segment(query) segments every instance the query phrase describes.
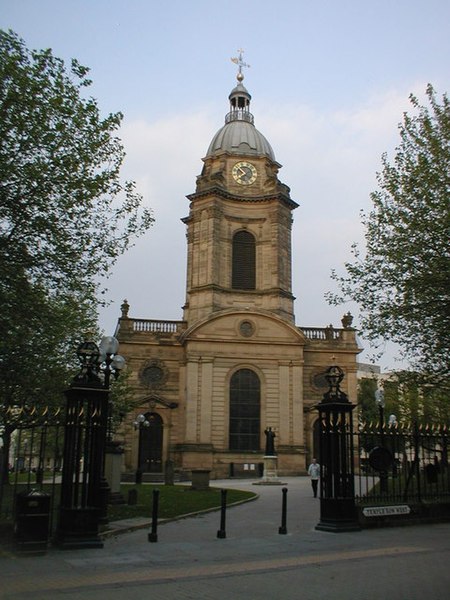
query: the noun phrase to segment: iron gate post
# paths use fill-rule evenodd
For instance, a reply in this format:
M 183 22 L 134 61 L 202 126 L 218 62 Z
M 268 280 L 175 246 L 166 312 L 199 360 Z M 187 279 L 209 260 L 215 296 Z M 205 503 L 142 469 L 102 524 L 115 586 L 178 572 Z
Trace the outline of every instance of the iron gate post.
M 105 519 L 107 501 L 104 482 L 104 471 L 109 411 L 109 393 L 110 375 L 118 376 L 120 370 L 124 365 L 124 359 L 116 354 L 118 343 L 115 338 L 104 337 L 99 348 L 95 342 L 87 340 L 79 345 L 77 352 L 81 367 L 80 371 L 74 378 L 70 387 L 66 392 L 66 414 L 59 518 L 56 535 L 56 542 L 62 549 L 91 548 L 100 548 L 104 545 L 99 536 L 99 526 Z
M 344 376 L 342 369 L 336 366 L 330 366 L 325 375 L 329 385 L 329 389 L 324 395 L 318 406 L 319 414 L 319 438 L 321 475 L 320 480 L 320 520 L 316 527 L 317 530 L 332 532 L 360 531 L 355 504 L 354 481 L 354 464 L 353 425 L 352 412 L 356 406 L 348 401 L 347 395 L 340 390 L 340 384 Z

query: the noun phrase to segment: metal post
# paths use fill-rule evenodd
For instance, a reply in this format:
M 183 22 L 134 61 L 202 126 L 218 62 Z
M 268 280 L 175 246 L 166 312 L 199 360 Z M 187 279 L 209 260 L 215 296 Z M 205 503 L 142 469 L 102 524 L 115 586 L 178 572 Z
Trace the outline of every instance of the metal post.
M 100 386 L 94 387 L 95 380 L 90 387 L 74 384 L 66 393 L 67 401 L 60 508 L 57 535 L 57 542 L 60 547 L 69 549 L 86 548 L 100 548 L 104 546 L 99 536 L 99 521 L 101 508 L 100 495 L 100 481 L 102 472 L 103 456 L 102 450 L 103 434 L 101 410 L 104 405 L 103 397 L 109 393 Z
M 135 484 L 141 484 L 143 475 L 142 460 L 143 431 L 145 428 L 150 426 L 150 422 L 149 422 L 144 414 L 139 414 L 136 418 L 134 423 L 134 427 L 138 432 L 138 454 L 137 469 L 135 475 Z
M 100 548 L 104 546 L 99 536 L 99 523 L 106 520 L 106 506 L 109 487 L 104 479 L 105 450 L 107 435 L 109 396 L 109 377 L 111 373 L 117 376 L 124 363 L 124 359 L 117 354 L 112 361 L 111 356 L 117 351 L 118 343 L 115 338 L 103 338 L 99 348 L 94 341 L 87 339 L 78 346 L 77 355 L 80 362 L 80 371 L 73 379 L 70 387 L 65 393 L 67 401 L 60 506 L 57 533 L 57 543 L 64 548 Z M 101 350 L 107 355 L 106 366 L 102 372 Z
M 217 533 L 217 537 L 221 539 L 226 539 L 226 529 L 225 531 L 226 523 L 226 504 L 227 490 L 223 489 L 221 491 L 221 511 L 220 528 Z
M 152 519 L 152 527 L 151 531 L 148 535 L 148 542 L 158 542 L 157 528 L 158 514 L 159 500 L 159 496 L 160 492 L 157 488 L 153 492 L 153 496 Z
M 142 426 L 143 425 L 139 424 L 138 429 L 138 458 L 137 469 L 135 475 L 135 484 L 139 485 L 140 484 L 142 483 L 142 473 L 141 464 L 142 442 Z
M 381 448 L 385 449 L 385 426 L 384 403 L 384 399 L 382 402 L 378 402 L 379 414 L 379 426 L 380 444 Z M 380 492 L 385 495 L 388 491 L 388 472 L 386 468 L 380 471 Z
M 413 428 L 414 450 L 414 458 L 415 472 L 417 487 L 417 493 L 418 501 L 421 502 L 422 498 L 421 490 L 420 469 L 420 457 L 419 452 L 420 448 L 419 431 L 419 427 L 417 421 L 414 421 Z
M 347 395 L 340 390 L 340 384 L 344 376 L 342 369 L 337 366 L 330 366 L 325 376 L 330 386 L 319 405 L 321 483 L 320 514 L 320 521 L 315 528 L 323 531 L 336 532 L 355 531 L 360 530 L 355 504 L 354 481 L 354 466 L 353 429 L 352 412 L 355 406 L 349 402 Z
M 282 520 L 281 525 L 279 528 L 279 534 L 287 534 L 287 529 L 286 525 L 287 521 L 287 495 L 288 489 L 283 487 L 282 492 Z

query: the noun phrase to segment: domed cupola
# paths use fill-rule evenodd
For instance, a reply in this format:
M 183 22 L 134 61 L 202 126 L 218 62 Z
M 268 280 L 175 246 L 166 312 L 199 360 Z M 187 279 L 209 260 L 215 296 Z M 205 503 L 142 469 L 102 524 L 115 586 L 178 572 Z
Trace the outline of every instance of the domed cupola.
M 244 78 L 242 67 L 247 65 L 242 60 L 242 53 L 240 53 L 239 58 L 231 60 L 240 66 L 237 76 L 238 84 L 229 94 L 230 110 L 225 117 L 225 125 L 216 133 L 211 142 L 207 152 L 206 158 L 226 153 L 242 156 L 266 156 L 275 162 L 275 156 L 272 147 L 264 136 L 254 127 L 254 118 L 250 111 L 251 96 L 242 82 Z

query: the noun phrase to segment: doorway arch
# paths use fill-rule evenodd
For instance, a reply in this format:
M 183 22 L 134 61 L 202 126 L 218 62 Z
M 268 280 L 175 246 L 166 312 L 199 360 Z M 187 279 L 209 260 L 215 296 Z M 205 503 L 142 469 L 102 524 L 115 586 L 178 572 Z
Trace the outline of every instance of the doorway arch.
M 154 412 L 144 414 L 146 421 L 150 424 L 146 427 L 140 427 L 139 436 L 138 469 L 144 473 L 161 473 L 163 470 L 162 466 L 163 450 L 163 421 L 160 415 Z

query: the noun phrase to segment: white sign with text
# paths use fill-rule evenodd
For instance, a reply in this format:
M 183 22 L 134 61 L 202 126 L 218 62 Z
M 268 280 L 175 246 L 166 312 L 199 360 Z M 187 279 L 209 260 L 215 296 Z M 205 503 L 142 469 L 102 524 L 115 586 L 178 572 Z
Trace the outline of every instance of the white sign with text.
M 385 516 L 396 515 L 409 514 L 411 510 L 408 505 L 398 505 L 396 506 L 372 507 L 367 507 L 363 509 L 363 513 L 365 517 Z

